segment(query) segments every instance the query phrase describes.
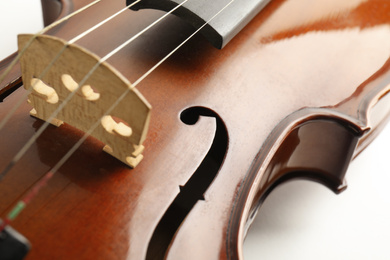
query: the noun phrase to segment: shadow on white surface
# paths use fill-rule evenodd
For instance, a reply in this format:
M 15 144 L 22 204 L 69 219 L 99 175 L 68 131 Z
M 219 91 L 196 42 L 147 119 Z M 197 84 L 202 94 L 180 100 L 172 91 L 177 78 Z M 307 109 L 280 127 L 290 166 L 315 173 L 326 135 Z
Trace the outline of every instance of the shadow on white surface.
M 351 164 L 347 174 L 348 188 L 343 194 L 336 195 L 322 185 L 307 181 L 293 181 L 276 188 L 266 200 L 260 211 L 249 232 L 244 245 L 244 256 L 246 260 L 259 259 L 390 259 L 389 243 L 390 239 L 390 169 L 389 161 L 390 127 L 389 124 L 375 141 Z M 6 57 L 16 50 L 16 32 L 35 33 L 42 28 L 42 14 L 39 0 L 2 0 L 0 4 L 0 18 L 2 39 L 0 47 L 0 60 Z
M 265 201 L 258 214 L 247 236 L 244 246 L 244 260 L 260 259 L 390 259 L 389 243 L 390 239 L 390 169 L 389 161 L 390 133 L 390 124 L 381 133 L 351 164 L 346 175 L 348 187 L 343 193 L 336 195 L 325 187 L 317 183 L 306 181 L 294 181 L 283 184 L 275 189 Z

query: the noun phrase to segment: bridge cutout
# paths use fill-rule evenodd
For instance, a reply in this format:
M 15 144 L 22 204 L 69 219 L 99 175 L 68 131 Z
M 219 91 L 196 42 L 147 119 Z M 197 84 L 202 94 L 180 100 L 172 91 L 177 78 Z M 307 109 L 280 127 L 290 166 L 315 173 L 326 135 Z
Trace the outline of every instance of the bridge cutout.
M 117 71 L 105 62 L 100 63 L 97 56 L 79 47 L 52 36 L 40 35 L 33 42 L 21 58 L 21 67 L 24 86 L 27 90 L 34 89 L 28 97 L 33 109 L 30 114 L 40 119 L 47 121 L 69 95 L 73 95 L 65 106 L 55 116 L 51 123 L 57 126 L 64 122 L 85 132 L 96 126 L 91 135 L 106 144 L 105 151 L 134 169 L 143 158 L 142 152 L 144 148 L 142 144 L 145 140 L 149 124 L 151 107 L 142 95 Z M 23 48 L 32 35 L 19 35 L 19 48 Z M 41 75 L 47 65 L 53 63 L 41 79 L 36 79 L 34 75 Z M 127 93 L 125 97 L 113 109 L 112 106 L 123 93 Z M 92 68 L 99 63 L 99 65 L 89 78 L 85 78 Z M 80 82 L 85 83 L 80 86 Z

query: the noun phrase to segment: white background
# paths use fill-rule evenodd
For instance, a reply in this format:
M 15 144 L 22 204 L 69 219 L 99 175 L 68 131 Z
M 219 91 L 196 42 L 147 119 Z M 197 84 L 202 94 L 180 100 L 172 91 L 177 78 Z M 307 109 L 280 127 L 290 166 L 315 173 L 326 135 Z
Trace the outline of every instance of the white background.
M 0 0 L 0 33 L 1 37 L 0 44 L 0 60 L 9 55 L 13 52 L 17 50 L 17 42 L 16 33 L 35 33 L 39 31 L 43 26 L 42 13 L 41 9 L 40 0 Z
M 244 246 L 244 253 L 245 259 L 390 259 L 390 167 L 389 162 L 390 126 L 387 126 L 380 136 L 351 164 L 347 174 L 348 189 L 340 195 L 335 195 L 326 188 L 316 183 L 305 181 L 296 181 L 285 184 L 275 190 L 265 202 L 249 233 Z M 40 0 L 0 0 L 0 58 L 4 58 L 16 50 L 16 33 L 30 33 L 37 32 L 42 26 Z

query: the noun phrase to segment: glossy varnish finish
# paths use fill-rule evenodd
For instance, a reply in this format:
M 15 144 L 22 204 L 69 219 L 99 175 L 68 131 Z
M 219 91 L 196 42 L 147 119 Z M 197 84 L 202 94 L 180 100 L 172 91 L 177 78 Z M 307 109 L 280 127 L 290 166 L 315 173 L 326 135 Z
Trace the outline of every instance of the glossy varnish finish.
M 85 142 L 13 225 L 30 240 L 33 247 L 28 259 L 145 259 L 153 232 L 167 209 L 201 163 L 212 145 L 218 125 L 213 117 L 203 117 L 194 125 L 184 124 L 180 119 L 181 112 L 190 107 L 203 107 L 213 111 L 221 118 L 228 134 L 217 138 L 227 139 L 227 150 L 215 152 L 225 158 L 212 184 L 186 217 L 175 236 L 166 255 L 168 259 L 235 259 L 241 256 L 241 248 L 247 220 L 252 217 L 261 201 L 275 185 L 289 178 L 304 177 L 323 182 L 335 191 L 342 190 L 345 169 L 351 157 L 367 144 L 374 127 L 380 129 L 389 110 L 386 98 L 389 91 L 390 21 L 390 6 L 387 0 L 312 1 L 306 0 L 278 1 L 274 0 L 222 50 L 215 49 L 200 36 L 196 36 L 141 83 L 137 87 L 153 107 L 149 133 L 145 143 L 144 161 L 132 170 L 100 150 L 104 145 L 91 138 Z M 3 216 L 17 199 L 34 183 L 81 137 L 82 133 L 66 125 L 59 128 L 49 127 L 28 152 L 0 184 L 1 211 Z M 194 29 L 171 16 L 107 61 L 131 81 L 136 80 L 191 33 Z M 104 55 L 162 14 L 156 11 L 144 10 L 137 12 L 129 11 L 77 43 L 100 56 Z M 28 116 L 29 107 L 26 103 L 2 131 L 1 164 L 3 168 L 42 123 Z M 103 0 L 83 14 L 72 19 L 52 32 L 58 37 L 70 39 L 97 22 L 123 7 L 124 1 Z M 2 118 L 24 90 L 20 89 L 7 98 L 1 105 L 0 114 Z M 375 122 L 371 120 L 370 110 L 379 101 L 384 115 Z M 73 3 L 73 8 L 77 9 L 89 2 L 80 0 Z

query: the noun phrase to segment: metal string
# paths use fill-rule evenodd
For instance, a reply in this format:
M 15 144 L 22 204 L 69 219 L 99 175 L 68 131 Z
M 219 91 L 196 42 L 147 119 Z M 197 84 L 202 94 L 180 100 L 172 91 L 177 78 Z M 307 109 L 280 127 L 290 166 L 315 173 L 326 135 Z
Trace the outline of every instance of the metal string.
M 144 33 L 155 25 L 160 22 L 177 9 L 189 0 L 186 0 L 165 14 L 148 26 L 119 46 L 98 61 L 79 83 L 76 89 L 72 92 L 66 98 L 49 117 L 44 123 L 25 144 L 13 158 L 10 162 L 0 174 L 0 180 L 4 178 L 4 177 L 13 167 L 27 151 L 36 140 L 43 132 L 49 125 L 50 123 L 57 115 L 66 105 L 71 99 L 90 77 L 101 64 L 118 52 L 127 45 L 136 39 Z
M 24 209 L 28 203 L 30 201 L 34 198 L 41 188 L 43 188 L 47 183 L 59 169 L 71 156 L 81 145 L 86 139 L 100 124 L 100 119 L 94 123 L 94 124 L 70 150 L 58 161 L 56 165 L 41 178 L 23 198 L 23 199 L 18 202 L 3 221 L 0 224 L 0 233 L 4 228 L 4 227 L 12 222 L 20 213 Z M 103 116 L 107 115 L 124 99 L 129 92 L 158 67 L 188 41 L 222 12 L 235 0 L 231 0 L 223 8 L 207 21 L 199 28 L 156 64 L 132 84 L 132 88 L 128 88 L 110 107 Z M 116 53 L 115 50 L 106 56 L 111 56 Z M 80 83 L 78 87 L 84 83 Z M 85 76 L 87 77 L 90 73 Z
M 98 28 L 114 18 L 129 8 L 141 1 L 142 0 L 137 0 L 104 20 L 82 33 L 72 39 L 65 44 L 55 57 L 46 67 L 38 77 L 41 80 L 48 72 L 53 65 L 58 59 L 70 44 L 72 44 L 84 37 Z M 31 91 L 35 86 L 39 82 L 34 82 L 26 91 L 15 105 L 7 114 L 0 123 L 0 132 L 5 125 L 16 111 L 20 107 L 31 92 Z M 22 53 L 30 46 L 32 42 L 37 36 L 37 34 L 35 34 L 26 45 L 23 50 Z M 0 181 L 2 177 L 0 174 Z M 18 60 L 18 56 L 17 58 L 14 60 Z
M 21 57 L 36 38 L 38 36 L 46 32 L 55 27 L 63 22 L 80 13 L 101 1 L 102 0 L 96 0 L 91 3 L 66 16 L 59 20 L 52 23 L 31 37 L 31 38 L 26 44 L 21 51 L 19 51 L 17 56 L 11 63 L 0 77 L 0 83 L 2 83 L 4 79 L 15 65 L 20 59 Z

